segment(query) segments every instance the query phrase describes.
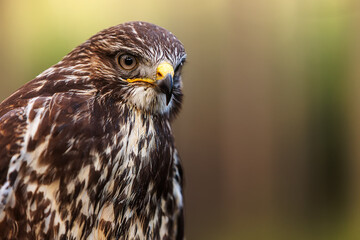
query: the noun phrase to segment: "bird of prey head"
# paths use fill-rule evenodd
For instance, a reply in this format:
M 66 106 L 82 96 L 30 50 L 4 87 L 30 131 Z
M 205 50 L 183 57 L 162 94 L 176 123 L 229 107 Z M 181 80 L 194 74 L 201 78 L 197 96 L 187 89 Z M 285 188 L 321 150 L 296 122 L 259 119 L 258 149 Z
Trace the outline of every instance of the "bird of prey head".
M 101 94 L 110 93 L 133 107 L 146 112 L 157 114 L 167 114 L 169 117 L 178 112 L 182 98 L 181 68 L 185 61 L 186 55 L 183 45 L 172 33 L 158 26 L 144 22 L 129 22 L 124 24 L 118 25 L 104 30 L 98 33 L 67 55 L 60 64 L 70 64 L 75 69 L 78 67 L 84 70 L 85 62 L 90 64 L 86 66 L 91 73 L 91 78 L 97 86 L 101 90 Z M 83 60 L 88 57 L 88 61 Z

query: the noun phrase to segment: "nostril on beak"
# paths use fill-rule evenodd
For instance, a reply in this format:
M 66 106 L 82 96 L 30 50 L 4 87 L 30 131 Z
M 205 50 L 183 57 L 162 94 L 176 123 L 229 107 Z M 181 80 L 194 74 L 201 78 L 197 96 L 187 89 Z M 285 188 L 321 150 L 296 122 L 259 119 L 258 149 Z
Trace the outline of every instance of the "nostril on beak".
M 164 76 L 159 72 L 157 72 L 157 78 L 162 78 Z

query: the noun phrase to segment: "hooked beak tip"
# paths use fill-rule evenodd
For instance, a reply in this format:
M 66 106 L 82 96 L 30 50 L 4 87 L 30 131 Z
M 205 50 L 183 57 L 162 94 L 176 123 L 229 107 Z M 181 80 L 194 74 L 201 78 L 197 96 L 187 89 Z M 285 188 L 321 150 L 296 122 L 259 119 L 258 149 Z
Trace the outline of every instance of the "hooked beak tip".
M 166 105 L 168 105 L 171 99 L 173 92 L 173 78 L 171 74 L 169 73 L 162 79 L 158 80 L 158 86 L 161 92 L 165 94 L 166 96 Z

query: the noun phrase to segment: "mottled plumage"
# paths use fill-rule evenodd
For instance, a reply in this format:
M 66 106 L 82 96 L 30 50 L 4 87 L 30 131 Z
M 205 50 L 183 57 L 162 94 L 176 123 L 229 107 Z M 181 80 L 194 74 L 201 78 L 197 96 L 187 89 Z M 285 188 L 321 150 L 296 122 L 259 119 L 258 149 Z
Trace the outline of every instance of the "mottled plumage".
M 183 45 L 167 30 L 146 22 L 130 22 L 103 30 L 72 51 L 59 62 L 26 84 L 0 104 L 0 225 L 1 239 L 183 239 L 183 226 L 182 170 L 179 157 L 174 145 L 170 122 L 179 110 L 182 98 L 181 68 L 186 56 Z

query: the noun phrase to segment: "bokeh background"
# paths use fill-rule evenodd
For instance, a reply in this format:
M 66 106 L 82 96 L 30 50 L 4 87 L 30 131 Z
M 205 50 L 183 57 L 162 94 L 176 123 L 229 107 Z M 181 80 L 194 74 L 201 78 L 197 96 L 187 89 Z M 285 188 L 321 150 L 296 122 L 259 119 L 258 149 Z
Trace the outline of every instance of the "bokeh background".
M 16 89 L 59 60 L 73 48 L 97 32 L 107 27 L 131 20 L 149 21 L 171 30 L 185 45 L 188 55 L 188 62 L 184 70 L 184 85 L 185 99 L 182 112 L 173 124 L 177 144 L 184 163 L 186 179 L 186 231 L 187 239 L 347 239 L 360 239 L 360 22 L 360 2 L 356 0 L 252 0 L 225 1 L 203 0 L 167 1 L 163 0 L 147 1 L 41 0 L 0 0 L 0 98 L 4 99 Z

